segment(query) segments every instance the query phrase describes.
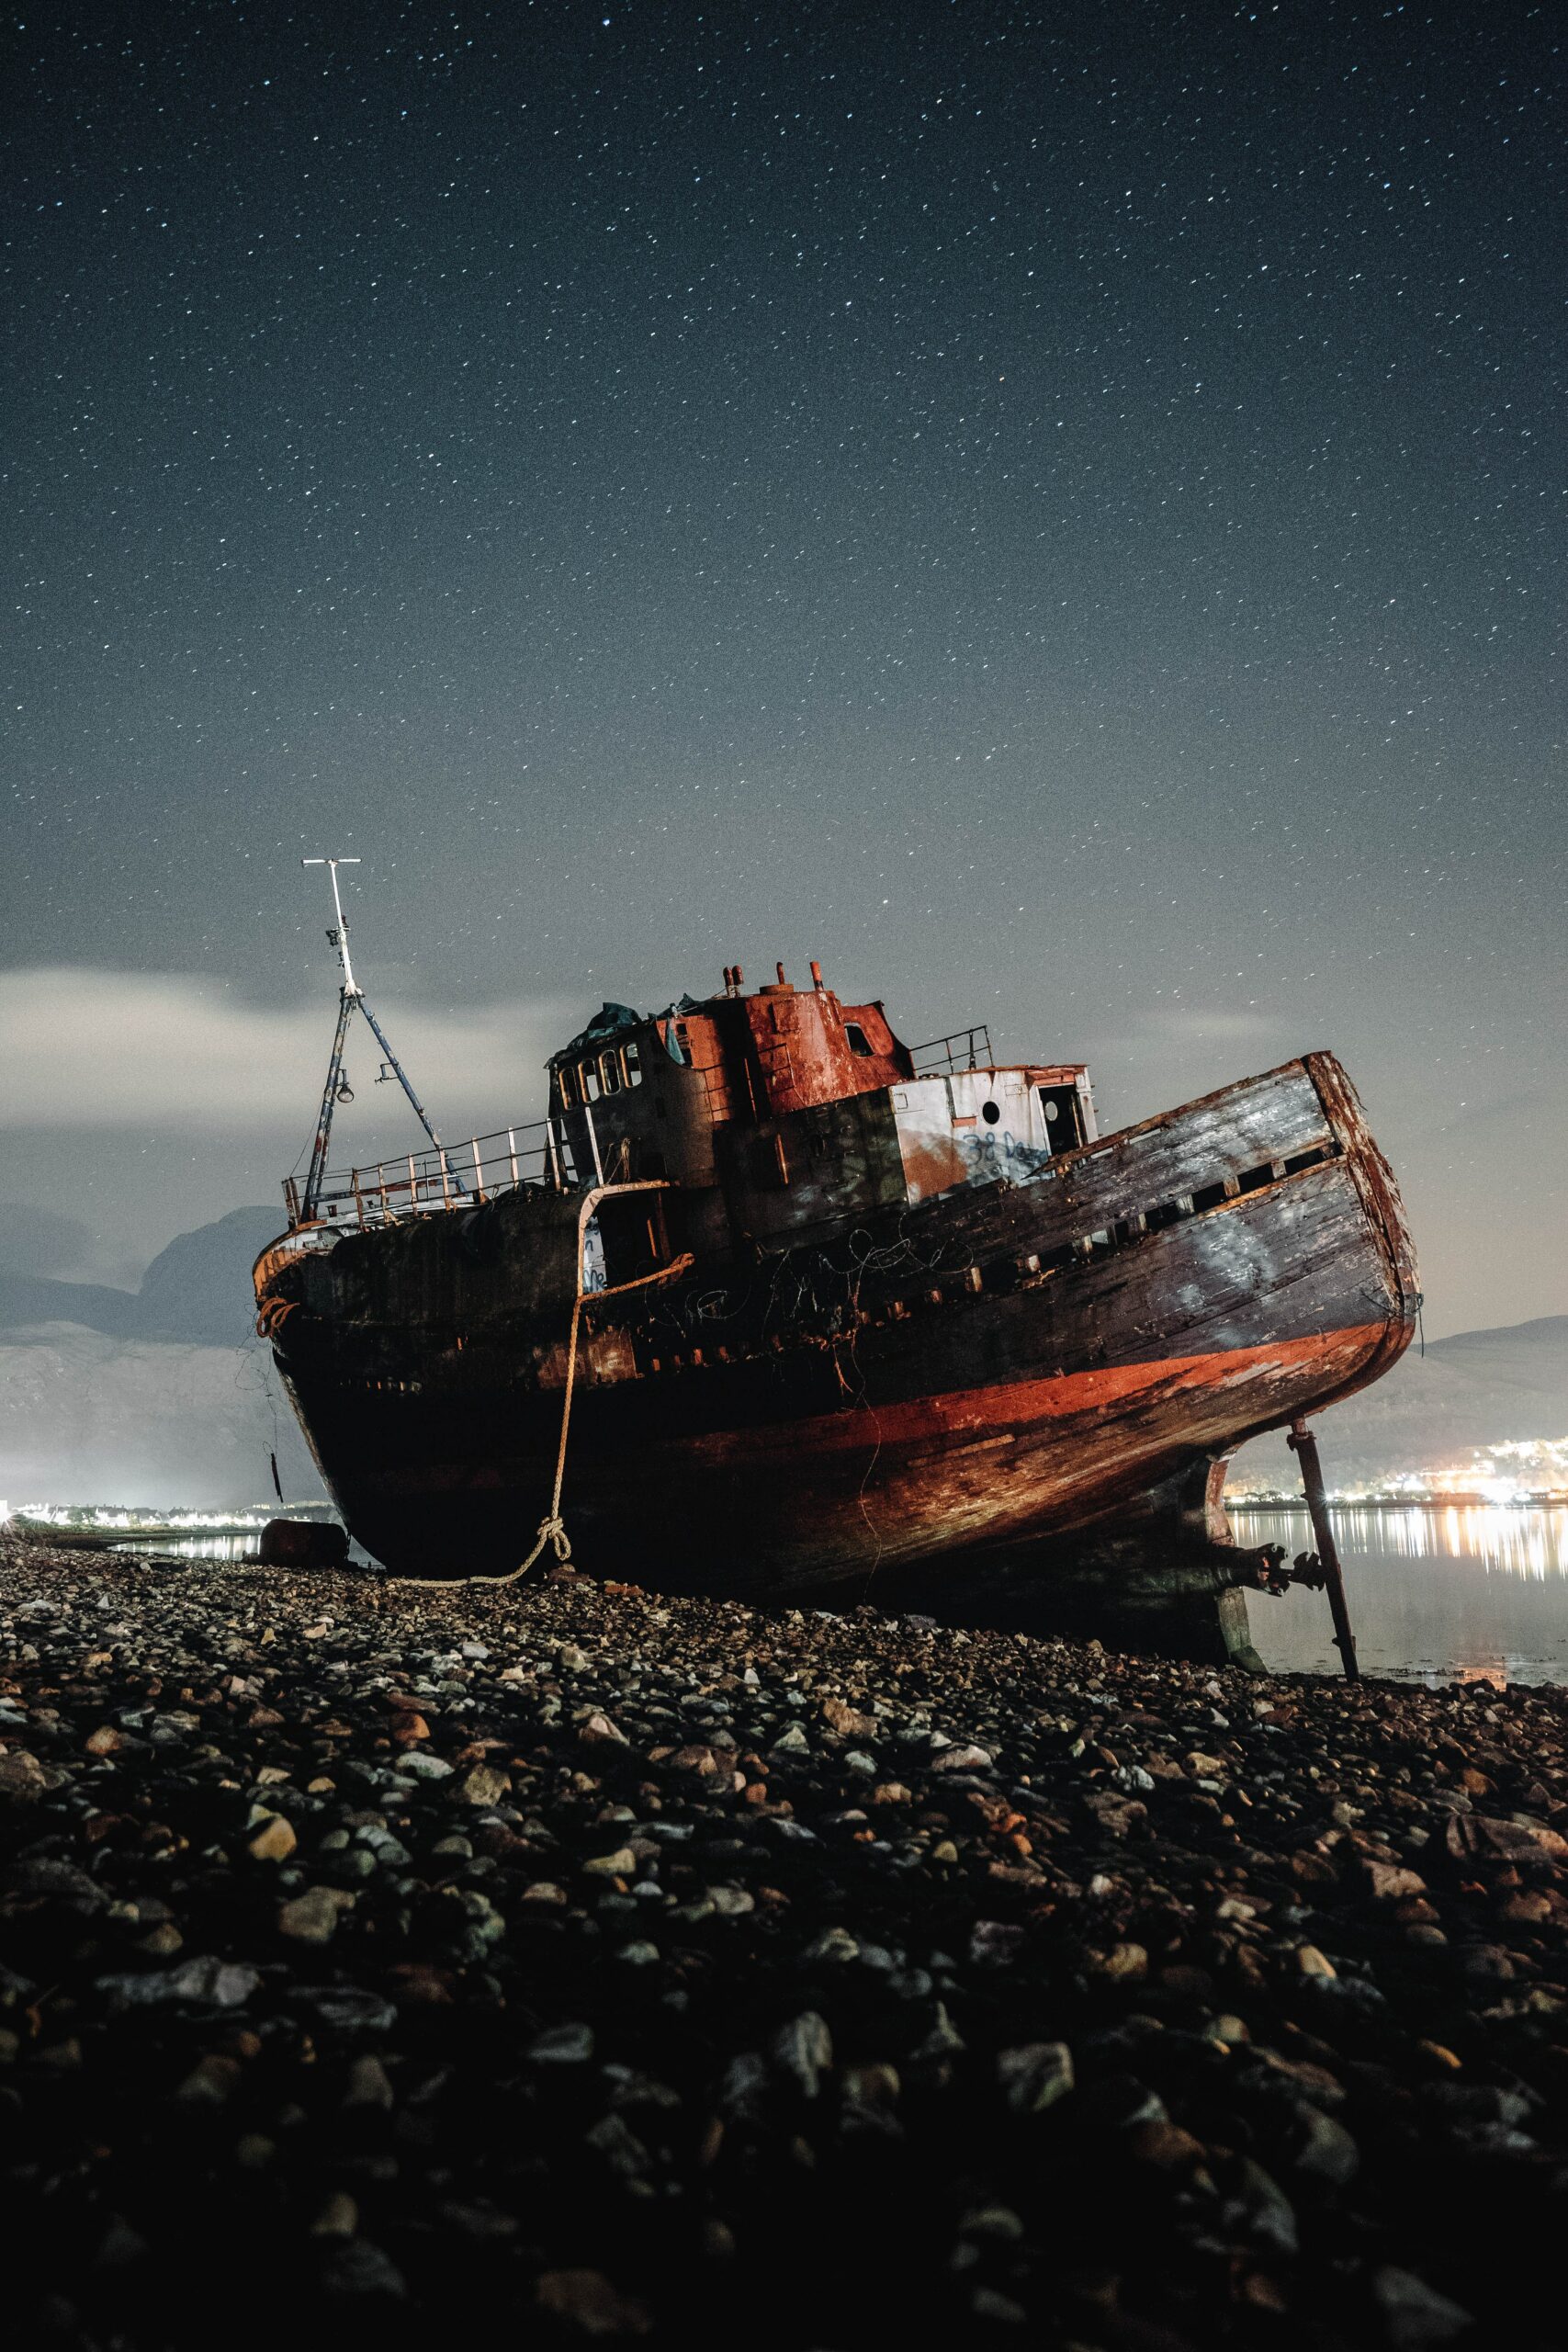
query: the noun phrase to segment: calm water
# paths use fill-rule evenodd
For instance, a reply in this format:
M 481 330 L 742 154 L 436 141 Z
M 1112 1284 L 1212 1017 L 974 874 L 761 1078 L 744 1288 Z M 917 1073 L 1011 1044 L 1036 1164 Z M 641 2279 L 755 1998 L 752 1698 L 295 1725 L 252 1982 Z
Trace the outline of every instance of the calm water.
M 152 1533 L 116 1535 L 109 1548 L 164 1559 L 186 1558 L 241 1563 L 254 1562 L 262 1532 L 259 1527 L 242 1532 L 198 1530 L 166 1534 Z M 351 1545 L 347 1566 L 361 1569 L 369 1565 L 365 1555 Z
M 1363 1670 L 1438 1683 L 1484 1676 L 1512 1682 L 1568 1682 L 1568 1508 L 1456 1506 L 1442 1510 L 1336 1509 L 1330 1511 Z M 1248 1595 L 1255 1645 L 1276 1670 L 1338 1672 L 1326 1596 L 1294 1589 L 1281 1600 Z M 1246 1544 L 1281 1544 L 1290 1558 L 1314 1547 L 1305 1510 L 1229 1510 L 1237 1540 Z

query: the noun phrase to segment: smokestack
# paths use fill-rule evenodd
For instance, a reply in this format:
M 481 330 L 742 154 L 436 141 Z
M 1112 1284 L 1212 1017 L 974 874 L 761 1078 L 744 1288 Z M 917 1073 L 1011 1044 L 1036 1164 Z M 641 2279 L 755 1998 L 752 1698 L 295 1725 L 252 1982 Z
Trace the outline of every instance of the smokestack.
M 786 986 L 784 968 L 781 961 L 776 963 L 777 982 L 781 986 Z
M 819 960 L 812 959 L 809 967 L 814 989 L 820 993 L 824 986 Z

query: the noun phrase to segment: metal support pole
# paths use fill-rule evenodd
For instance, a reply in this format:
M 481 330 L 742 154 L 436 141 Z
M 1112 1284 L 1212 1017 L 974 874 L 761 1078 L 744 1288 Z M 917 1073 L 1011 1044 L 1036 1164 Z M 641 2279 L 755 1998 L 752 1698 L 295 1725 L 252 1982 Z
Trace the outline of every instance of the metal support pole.
M 1304 1490 L 1319 1558 L 1324 1570 L 1335 1630 L 1334 1644 L 1340 1651 L 1346 1679 L 1360 1679 L 1354 1634 L 1351 1628 L 1342 1570 L 1331 1526 L 1316 1439 L 1303 1417 L 1292 1419 L 1287 1441 L 1301 1464 Z
M 317 1218 L 329 1153 L 333 1115 L 343 1074 L 343 1057 L 347 1026 L 357 998 L 346 985 L 340 992 L 337 1023 L 303 1197 L 299 1222 L 311 1223 Z
M 604 1178 L 598 1142 L 591 1108 L 584 1100 L 583 1111 L 595 1173 L 596 1182 L 603 1187 Z
M 378 1043 L 387 1060 L 431 1144 L 439 1152 L 444 1149 L 439 1137 L 363 992 L 355 991 L 355 1000 Z M 454 1172 L 452 1181 L 460 1193 L 465 1188 Z

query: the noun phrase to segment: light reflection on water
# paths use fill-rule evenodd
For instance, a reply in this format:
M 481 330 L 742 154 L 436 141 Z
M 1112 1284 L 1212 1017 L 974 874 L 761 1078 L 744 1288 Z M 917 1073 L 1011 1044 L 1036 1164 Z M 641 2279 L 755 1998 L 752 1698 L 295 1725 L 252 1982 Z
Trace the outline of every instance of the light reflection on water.
M 110 1549 L 162 1558 L 183 1558 L 235 1561 L 254 1558 L 260 1540 L 260 1529 L 241 1533 L 197 1531 L 186 1534 L 150 1533 L 131 1534 L 114 1540 Z
M 1351 1617 L 1363 1671 L 1436 1682 L 1483 1676 L 1519 1682 L 1568 1682 L 1568 1508 L 1457 1504 L 1438 1510 L 1334 1508 L 1330 1515 L 1344 1569 Z M 1294 1589 L 1282 1600 L 1248 1596 L 1253 1638 L 1265 1661 L 1276 1670 L 1337 1672 L 1325 1597 Z M 1305 1509 L 1257 1509 L 1228 1505 L 1237 1541 L 1245 1544 L 1280 1544 L 1290 1558 L 1314 1546 Z

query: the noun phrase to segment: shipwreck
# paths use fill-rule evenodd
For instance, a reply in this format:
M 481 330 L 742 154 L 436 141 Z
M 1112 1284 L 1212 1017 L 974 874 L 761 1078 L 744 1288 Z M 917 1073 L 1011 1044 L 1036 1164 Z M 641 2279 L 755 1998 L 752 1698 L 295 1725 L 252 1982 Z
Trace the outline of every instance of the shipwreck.
M 340 924 L 346 982 L 311 1174 L 286 1187 L 288 1226 L 255 1265 L 259 1323 L 344 1523 L 372 1557 L 400 1575 L 507 1577 L 550 1550 L 603 1577 L 767 1603 L 879 1607 L 1083 1633 L 1189 1656 L 1250 1658 L 1245 1591 L 1277 1587 L 1279 1562 L 1232 1542 L 1221 1502 L 1226 1457 L 1244 1440 L 1337 1402 L 1382 1374 L 1408 1345 L 1419 1303 L 1414 1255 L 1395 1182 L 1339 1062 L 1318 1051 L 1111 1135 L 1099 1134 L 1088 1069 L 1066 1061 L 998 1063 L 984 1026 L 909 1048 L 877 1001 L 843 1002 L 821 977 L 749 989 L 735 967 L 714 994 L 648 1014 L 610 1003 L 548 1061 L 548 1113 L 536 1124 L 446 1146 L 429 1125 L 420 1152 L 337 1175 L 325 1165 L 345 1021 L 358 998 Z

